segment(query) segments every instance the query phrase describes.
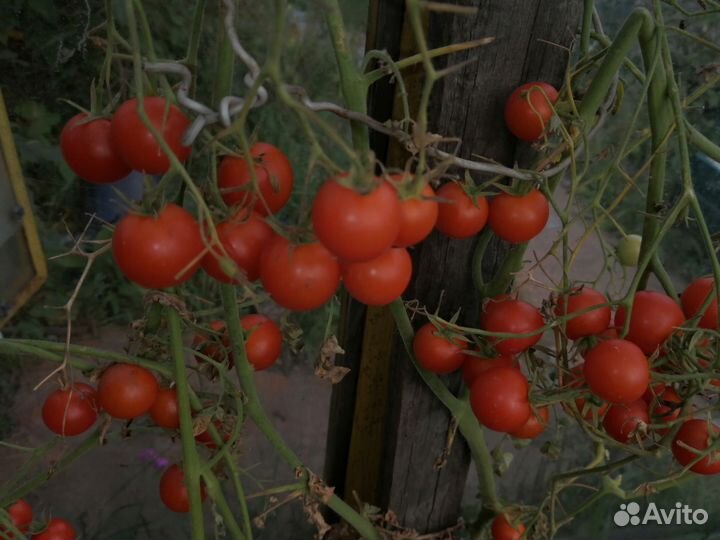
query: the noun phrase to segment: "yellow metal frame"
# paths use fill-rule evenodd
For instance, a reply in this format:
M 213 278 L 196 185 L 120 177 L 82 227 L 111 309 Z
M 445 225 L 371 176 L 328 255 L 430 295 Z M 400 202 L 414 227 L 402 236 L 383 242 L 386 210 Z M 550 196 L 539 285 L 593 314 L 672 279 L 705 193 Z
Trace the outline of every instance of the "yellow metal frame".
M 32 263 L 36 274 L 28 285 L 14 300 L 11 310 L 4 318 L 0 318 L 0 329 L 16 313 L 21 306 L 25 304 L 47 279 L 47 266 L 29 198 L 24 181 L 14 142 L 2 92 L 0 88 L 0 145 L 5 161 L 10 182 L 16 201 L 23 209 L 22 228 L 30 254 Z

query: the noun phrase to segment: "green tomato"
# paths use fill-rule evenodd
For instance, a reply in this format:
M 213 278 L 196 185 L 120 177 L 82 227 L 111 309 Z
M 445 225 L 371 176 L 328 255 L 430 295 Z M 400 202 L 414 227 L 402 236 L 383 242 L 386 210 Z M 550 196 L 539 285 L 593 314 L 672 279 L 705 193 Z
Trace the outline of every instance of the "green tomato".
M 642 236 L 634 234 L 631 234 L 621 239 L 617 248 L 617 257 L 619 261 L 623 266 L 634 267 L 638 264 L 642 240 Z

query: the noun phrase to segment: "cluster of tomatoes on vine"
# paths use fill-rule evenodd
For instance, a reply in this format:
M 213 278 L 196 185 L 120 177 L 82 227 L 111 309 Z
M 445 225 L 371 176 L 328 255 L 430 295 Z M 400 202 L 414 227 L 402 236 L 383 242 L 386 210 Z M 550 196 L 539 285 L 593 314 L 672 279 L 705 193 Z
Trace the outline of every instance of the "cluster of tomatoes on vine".
M 450 182 L 435 190 L 421 179 L 405 173 L 382 178 L 358 172 L 327 179 L 315 196 L 312 207 L 312 241 L 299 241 L 280 234 L 266 220 L 283 209 L 293 192 L 293 169 L 287 157 L 271 144 L 260 142 L 251 147 L 250 156 L 226 155 L 218 165 L 217 188 L 231 212 L 216 227 L 214 237 L 183 207 L 169 202 L 150 216 L 132 210 L 116 224 L 112 239 L 112 252 L 119 270 L 130 280 L 147 289 L 161 289 L 176 286 L 188 280 L 200 269 L 219 282 L 238 284 L 258 281 L 276 303 L 295 312 L 322 307 L 336 292 L 341 280 L 352 297 L 368 305 L 386 305 L 401 295 L 411 279 L 412 263 L 407 249 L 425 239 L 434 228 L 452 238 L 469 238 L 489 225 L 498 236 L 509 242 L 524 243 L 540 233 L 550 214 L 545 196 L 533 188 L 520 195 L 500 193 L 489 200 L 469 187 Z M 180 427 L 176 390 L 160 386 L 151 371 L 137 365 L 119 363 L 102 371 L 96 389 L 82 381 L 65 385 L 48 395 L 42 408 L 42 420 L 51 431 L 65 437 L 83 434 L 95 424 L 101 411 L 114 418 L 130 421 L 148 413 L 154 424 L 173 431 Z M 59 141 L 65 161 L 80 178 L 96 184 L 114 183 L 136 170 L 149 175 L 163 175 L 171 169 L 171 162 L 137 112 L 138 101 L 132 98 L 121 105 L 110 119 L 81 113 L 66 122 Z M 174 105 L 162 97 L 143 97 L 144 113 L 181 164 L 187 160 L 192 150 L 181 142 L 190 120 Z M 251 314 L 240 319 L 246 335 L 246 357 L 256 370 L 268 368 L 280 355 L 283 337 L 276 323 L 263 315 Z M 517 100 L 518 90 L 508 101 L 508 125 L 521 139 L 539 138 L 552 113 L 545 97 Z M 212 321 L 207 334 L 197 333 L 193 342 L 201 362 L 205 357 L 233 366 L 224 322 Z M 160 497 L 172 511 L 187 512 L 190 506 L 181 467 L 172 464 L 160 479 Z M 212 449 L 215 445 L 206 430 L 195 438 Z M 65 536 L 39 537 L 46 540 L 75 537 L 73 532 Z M 558 95 L 551 87 L 544 85 L 553 101 Z M 10 514 L 20 528 L 26 523 Z M 20 500 L 12 508 L 24 508 L 25 502 Z M 534 114 L 545 106 L 542 118 Z

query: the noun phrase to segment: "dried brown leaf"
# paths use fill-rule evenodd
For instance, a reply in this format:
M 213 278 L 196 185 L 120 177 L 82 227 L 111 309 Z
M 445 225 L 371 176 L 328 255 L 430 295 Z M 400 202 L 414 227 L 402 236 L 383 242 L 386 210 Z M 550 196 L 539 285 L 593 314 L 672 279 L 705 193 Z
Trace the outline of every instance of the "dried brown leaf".
M 321 379 L 330 381 L 332 384 L 336 384 L 344 378 L 350 370 L 350 368 L 335 365 L 335 356 L 338 354 L 344 354 L 345 351 L 340 347 L 336 336 L 331 336 L 321 347 L 319 358 L 315 366 L 315 374 Z

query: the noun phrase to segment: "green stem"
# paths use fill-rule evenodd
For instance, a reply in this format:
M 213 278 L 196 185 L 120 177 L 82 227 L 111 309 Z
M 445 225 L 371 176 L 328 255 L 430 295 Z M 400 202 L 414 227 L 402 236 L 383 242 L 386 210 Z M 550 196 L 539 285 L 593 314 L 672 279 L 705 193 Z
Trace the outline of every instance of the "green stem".
M 63 353 L 67 350 L 72 355 L 85 356 L 115 362 L 134 364 L 144 367 L 168 378 L 172 377 L 172 370 L 157 362 L 138 357 L 87 346 L 71 345 L 67 348 L 65 344 L 61 343 L 28 339 L 5 339 L 0 341 L 0 351 L 6 346 L 53 361 L 62 360 L 62 356 L 53 355 L 50 353 Z M 82 370 L 94 368 L 98 366 L 93 362 L 88 362 L 73 360 L 73 365 Z
M 605 99 L 608 91 L 618 71 L 623 64 L 629 51 L 635 43 L 640 31 L 652 32 L 655 24 L 651 15 L 645 8 L 637 8 L 631 13 L 607 51 L 602 64 L 598 69 L 588 90 L 578 108 L 578 113 L 586 125 L 591 125 L 595 115 Z
M 367 110 L 367 85 L 364 77 L 355 64 L 352 52 L 350 51 L 342 14 L 338 0 L 325 0 L 326 20 L 332 42 L 339 71 L 342 91 L 346 104 L 349 109 L 359 113 L 365 114 Z M 369 137 L 367 127 L 362 123 L 355 121 L 351 121 L 351 129 L 354 149 L 361 155 L 361 159 L 364 163 L 369 158 Z
M 195 443 L 193 431 L 192 409 L 190 403 L 190 393 L 186 370 L 180 315 L 172 308 L 167 308 L 167 319 L 170 336 L 170 346 L 175 368 L 175 376 L 180 424 L 180 431 L 183 455 L 183 471 L 189 499 L 192 535 L 192 540 L 203 540 L 205 537 L 200 479 L 200 462 Z
M 197 0 L 193 14 L 190 36 L 188 42 L 188 47 L 185 60 L 187 66 L 193 73 L 193 87 L 197 73 L 199 48 L 202 36 L 202 29 L 204 16 L 207 0 Z
M 454 396 L 437 376 L 421 368 L 417 363 L 413 361 L 418 373 L 429 388 L 448 410 L 458 423 L 458 428 L 469 446 L 478 475 L 480 493 L 485 500 L 488 507 L 493 510 L 498 511 L 503 507 L 497 494 L 492 464 L 492 460 L 485 441 L 483 429 L 473 414 L 467 401 L 461 400 Z M 409 357 L 413 359 L 412 346 L 414 331 L 411 323 L 401 299 L 397 299 L 389 305 L 400 336 Z
M 207 490 L 211 498 L 214 502 L 223 518 L 223 522 L 235 540 L 248 540 L 240 528 L 224 495 L 219 481 L 217 477 L 212 471 L 207 470 L 202 473 L 202 477 Z
M 253 370 L 248 361 L 245 350 L 245 338 L 241 325 L 235 290 L 232 285 L 222 285 L 221 292 L 227 328 L 235 361 L 235 368 L 241 388 L 245 394 L 246 400 L 245 408 L 248 415 L 281 457 L 305 482 L 306 490 L 308 477 L 307 471 L 301 461 L 285 442 L 274 426 L 262 407 L 253 381 Z M 365 538 L 369 540 L 380 540 L 379 534 L 369 520 L 354 510 L 334 494 L 327 502 L 328 506 L 353 527 Z
M 39 474 L 19 488 L 9 492 L 0 499 L 0 507 L 5 508 L 18 499 L 22 498 L 38 489 L 53 477 L 70 466 L 74 462 L 99 445 L 100 439 L 100 434 L 99 430 L 95 430 L 90 436 L 85 439 L 67 455 L 54 463 L 48 470 Z
M 221 16 L 218 21 L 218 51 L 212 102 L 213 104 L 218 105 L 223 97 L 231 94 L 233 84 L 235 55 L 228 35 L 224 30 L 224 23 Z
M 695 127 L 688 123 L 687 126 L 689 142 L 697 148 L 701 152 L 713 159 L 720 162 L 720 147 L 704 135 Z

